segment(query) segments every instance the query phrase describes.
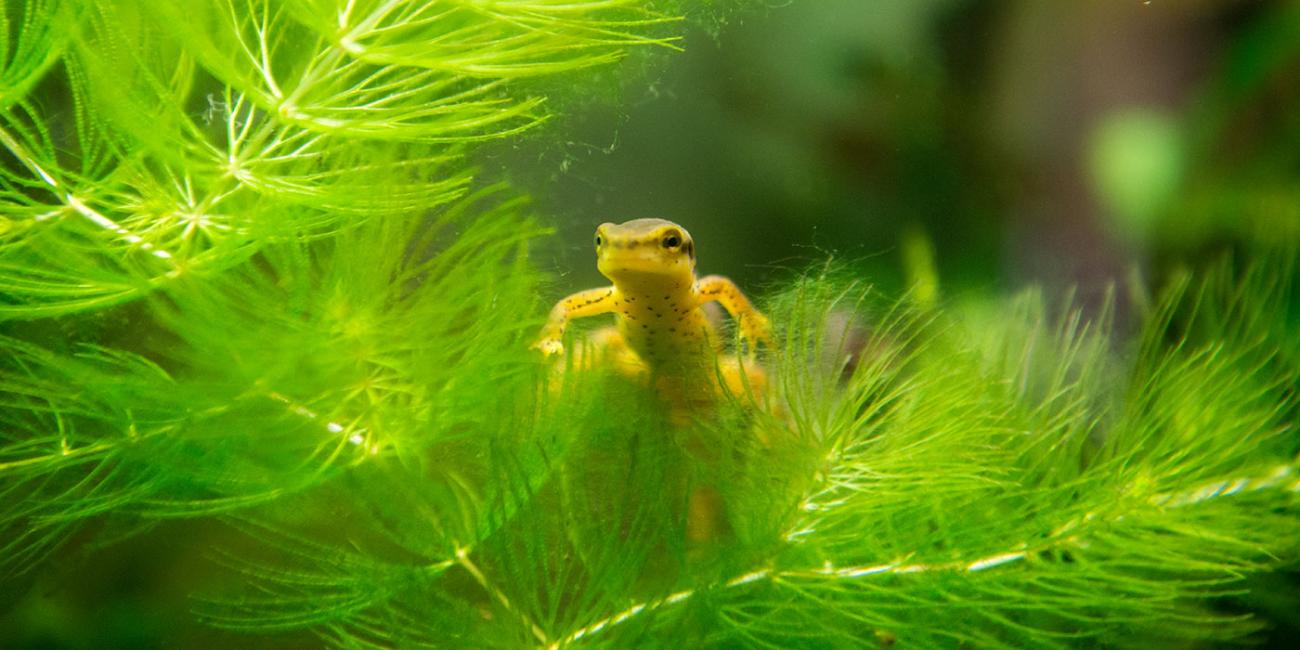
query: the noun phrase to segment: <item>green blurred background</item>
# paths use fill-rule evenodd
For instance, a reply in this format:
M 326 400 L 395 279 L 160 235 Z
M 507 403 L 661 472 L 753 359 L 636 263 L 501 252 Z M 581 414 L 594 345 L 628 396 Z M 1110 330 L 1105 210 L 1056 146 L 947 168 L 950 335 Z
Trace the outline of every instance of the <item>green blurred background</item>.
M 1153 286 L 1174 265 L 1206 263 L 1225 251 L 1296 241 L 1300 227 L 1300 3 L 1220 0 L 1098 0 L 1082 3 L 939 0 L 818 0 L 786 2 L 692 25 L 681 55 L 633 58 L 604 97 L 561 97 L 563 119 L 527 139 L 491 149 L 482 162 L 490 171 L 502 171 L 536 196 L 542 211 L 559 224 L 561 236 L 540 257 L 541 263 L 570 274 L 564 289 L 599 284 L 588 239 L 597 223 L 653 216 L 679 221 L 696 236 L 703 271 L 729 274 L 749 286 L 773 282 L 829 254 L 855 265 L 884 289 L 899 290 L 925 272 L 907 259 L 923 259 L 930 245 L 945 294 L 999 292 L 1038 282 L 1096 299 L 1114 281 Z

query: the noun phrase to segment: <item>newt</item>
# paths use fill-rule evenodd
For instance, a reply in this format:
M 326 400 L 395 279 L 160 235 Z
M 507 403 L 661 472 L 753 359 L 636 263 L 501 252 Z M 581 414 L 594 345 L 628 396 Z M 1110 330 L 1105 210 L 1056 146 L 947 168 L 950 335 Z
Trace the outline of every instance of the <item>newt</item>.
M 597 228 L 594 239 L 598 271 L 612 282 L 611 286 L 586 290 L 568 296 L 554 305 L 534 347 L 549 355 L 564 353 L 563 335 L 570 320 L 610 313 L 615 314 L 616 330 L 601 332 L 594 338 L 599 345 L 622 355 L 625 366 L 636 363 L 651 376 L 653 383 L 677 402 L 697 402 L 682 392 L 703 390 L 698 382 L 718 384 L 710 380 L 724 343 L 702 308 L 706 303 L 717 302 L 734 318 L 752 353 L 758 343 L 771 347 L 769 321 L 730 279 L 715 274 L 697 278 L 695 244 L 689 233 L 678 224 L 662 219 L 636 219 L 621 224 L 603 223 Z M 728 385 L 740 383 L 735 370 L 725 363 L 722 370 Z
M 614 313 L 617 326 L 596 331 L 591 339 L 597 352 L 604 354 L 622 374 L 647 381 L 668 405 L 668 422 L 685 429 L 694 418 L 709 415 L 722 396 L 741 396 L 753 407 L 766 391 L 766 372 L 753 358 L 758 343 L 771 348 L 770 322 L 729 278 L 717 275 L 696 277 L 695 241 L 682 226 L 664 219 L 636 219 L 621 224 L 603 223 L 597 228 L 594 239 L 598 269 L 613 285 L 570 294 L 555 305 L 534 346 L 548 356 L 564 353 L 563 335 L 571 319 Z M 686 532 L 688 541 L 697 547 L 722 536 L 727 528 L 722 495 L 716 487 L 706 481 L 693 487 L 689 497 Z M 712 301 L 721 305 L 735 321 L 750 350 L 749 359 L 721 354 L 725 343 L 703 308 Z M 686 444 L 695 456 L 708 457 L 717 451 L 698 441 Z

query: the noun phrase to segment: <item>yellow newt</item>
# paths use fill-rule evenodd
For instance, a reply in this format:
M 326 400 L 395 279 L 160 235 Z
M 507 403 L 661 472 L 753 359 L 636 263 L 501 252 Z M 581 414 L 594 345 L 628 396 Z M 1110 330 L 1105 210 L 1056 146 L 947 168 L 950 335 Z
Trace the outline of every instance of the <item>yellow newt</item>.
M 637 219 L 620 224 L 604 223 L 597 228 L 594 240 L 599 271 L 612 282 L 612 286 L 581 291 L 557 302 L 533 347 L 548 355 L 563 353 L 562 337 L 570 320 L 614 312 L 617 330 L 604 330 L 593 336 L 593 342 L 616 361 L 615 367 L 626 374 L 646 376 L 671 407 L 669 420 L 678 426 L 686 426 L 692 417 L 708 413 L 720 394 L 763 396 L 767 377 L 760 365 L 718 355 L 723 343 L 701 307 L 716 300 L 733 316 L 752 353 L 758 342 L 771 346 L 769 322 L 730 279 L 715 275 L 696 278 L 695 242 L 681 225 L 662 219 Z M 688 541 L 696 545 L 719 538 L 726 528 L 723 499 L 718 489 L 706 481 L 694 486 L 689 498 L 686 531 Z M 697 449 L 698 453 L 707 457 L 713 450 Z
M 628 348 L 655 378 L 685 380 L 707 373 L 712 376 L 717 352 L 723 344 L 701 307 L 714 300 L 730 313 L 752 349 L 759 341 L 770 346 L 770 324 L 729 278 L 713 275 L 697 278 L 695 274 L 696 257 L 693 239 L 682 226 L 663 219 L 637 219 L 620 224 L 604 223 L 597 228 L 594 240 L 599 271 L 612 282 L 612 286 L 577 292 L 556 303 L 534 347 L 549 355 L 563 353 L 562 336 L 571 319 L 610 313 L 616 314 L 617 334 L 606 334 L 600 341 L 607 347 Z

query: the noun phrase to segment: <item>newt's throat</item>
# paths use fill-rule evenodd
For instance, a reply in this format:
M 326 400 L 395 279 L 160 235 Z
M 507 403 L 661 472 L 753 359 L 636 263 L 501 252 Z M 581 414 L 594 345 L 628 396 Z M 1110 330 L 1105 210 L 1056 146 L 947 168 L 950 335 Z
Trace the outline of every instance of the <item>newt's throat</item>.
M 671 293 L 675 298 L 689 294 L 695 279 L 688 273 L 665 273 L 663 269 L 647 271 L 622 267 L 611 269 L 601 267 L 601 271 L 618 289 L 624 295 L 635 298 L 644 295 Z

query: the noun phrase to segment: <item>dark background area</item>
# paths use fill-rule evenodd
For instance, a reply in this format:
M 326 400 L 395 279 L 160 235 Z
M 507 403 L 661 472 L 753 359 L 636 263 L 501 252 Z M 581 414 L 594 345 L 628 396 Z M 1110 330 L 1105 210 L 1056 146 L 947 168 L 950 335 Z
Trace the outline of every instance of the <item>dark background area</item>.
M 1158 286 L 1162 275 L 1180 264 L 1208 264 L 1227 252 L 1297 241 L 1300 225 L 1300 5 L 1294 2 L 1101 0 L 1087 3 L 819 0 L 738 12 L 725 23 L 693 24 L 680 55 L 631 58 L 619 78 L 632 79 L 603 97 L 557 98 L 563 119 L 528 138 L 489 150 L 484 166 L 504 173 L 535 196 L 540 213 L 558 225 L 560 236 L 538 254 L 542 264 L 566 275 L 557 291 L 599 284 L 589 241 L 597 223 L 658 216 L 683 223 L 696 238 L 702 272 L 729 274 L 746 285 L 773 283 L 832 254 L 887 290 L 899 290 L 913 280 L 903 253 L 908 238 L 932 245 L 941 285 L 947 294 L 1002 292 L 1036 282 L 1096 299 L 1112 283 Z

